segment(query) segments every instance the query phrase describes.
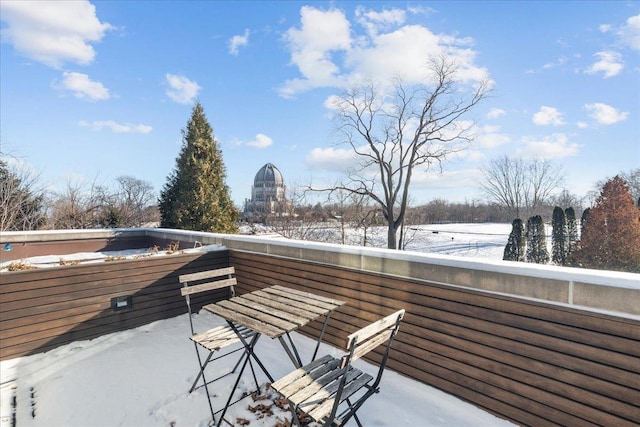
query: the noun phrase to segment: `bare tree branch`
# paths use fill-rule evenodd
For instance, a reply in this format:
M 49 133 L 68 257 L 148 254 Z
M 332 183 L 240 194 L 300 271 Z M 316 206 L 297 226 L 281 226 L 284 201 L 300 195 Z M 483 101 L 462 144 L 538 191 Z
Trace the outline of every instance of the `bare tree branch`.
M 429 61 L 431 75 L 426 84 L 415 86 L 406 85 L 399 79 L 393 81 L 391 87 L 386 89 L 372 83 L 352 87 L 336 98 L 335 109 L 336 128 L 342 136 L 342 142 L 350 147 L 358 160 L 357 166 L 347 173 L 347 181 L 326 190 L 338 190 L 369 198 L 379 207 L 388 225 L 388 248 L 399 248 L 398 232 L 404 221 L 414 173 L 425 173 L 435 165 L 441 169 L 443 163 L 453 154 L 465 149 L 472 140 L 473 123 L 462 121 L 475 106 L 489 95 L 489 81 L 482 81 L 469 93 L 457 78 L 458 66 L 446 57 L 440 56 Z
M 489 199 L 504 208 L 514 219 L 518 218 L 523 219 L 535 214 L 537 210 L 550 200 L 553 194 L 562 184 L 564 176 L 560 168 L 545 160 L 536 160 L 526 161 L 520 158 L 504 157 L 492 160 L 488 165 L 481 168 L 482 178 L 480 185 Z
M 9 165 L 8 161 L 0 158 L 0 231 L 21 231 L 38 229 L 44 226 L 46 222 L 44 200 L 44 191 L 39 185 L 39 175 L 28 168 L 17 165 Z

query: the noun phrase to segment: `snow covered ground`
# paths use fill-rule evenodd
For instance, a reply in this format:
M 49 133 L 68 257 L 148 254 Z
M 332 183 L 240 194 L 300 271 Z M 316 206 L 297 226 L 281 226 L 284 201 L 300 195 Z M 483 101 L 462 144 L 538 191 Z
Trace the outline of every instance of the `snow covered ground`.
M 490 259 L 502 260 L 504 249 L 511 231 L 511 224 L 495 223 L 471 223 L 469 224 L 449 224 L 423 225 L 409 228 L 409 235 L 412 235 L 406 249 L 422 252 Z
M 0 426 L 43 427 L 59 426 L 72 427 L 129 426 L 133 427 L 160 426 L 171 427 L 192 426 L 205 427 L 211 419 L 203 387 L 189 394 L 188 390 L 198 370 L 193 344 L 188 340 L 189 328 L 187 314 L 134 329 L 108 335 L 88 341 L 75 342 L 41 354 L 4 361 L 0 365 L 1 393 Z M 372 397 L 359 412 L 363 425 L 385 427 L 412 426 L 480 427 L 513 425 L 474 406 L 424 384 L 412 380 L 388 370 L 383 378 L 381 393 Z M 272 405 L 272 416 L 261 418 L 262 411 L 253 412 L 248 408 L 273 404 L 272 399 L 255 402 L 249 397 L 232 406 L 226 418 L 235 423 L 239 419 L 249 420 L 249 426 L 274 427 L 291 415 Z M 276 379 L 294 369 L 278 341 L 262 337 L 255 350 Z M 211 385 L 214 408 L 223 406 L 234 379 L 230 375 Z M 205 312 L 194 316 L 198 330 L 222 324 L 222 319 Z M 303 360 L 309 360 L 315 343 L 302 335 L 293 334 Z M 216 369 L 231 369 L 234 357 L 229 357 L 217 362 Z M 241 385 L 243 391 L 251 391 L 250 375 L 244 375 Z M 338 349 L 323 345 L 319 354 L 340 354 Z M 373 373 L 376 367 L 362 361 L 357 368 Z M 258 381 L 266 381 L 264 375 Z
M 433 224 L 409 226 L 406 231 L 407 241 L 406 250 L 447 255 L 467 256 L 472 257 L 498 260 L 502 260 L 504 248 L 511 230 L 511 224 L 501 223 L 452 223 L 450 224 Z M 336 224 L 322 228 L 322 224 L 305 232 L 314 240 L 332 243 L 342 243 L 342 236 Z M 387 248 L 387 227 L 374 227 L 367 230 L 367 246 L 382 248 Z M 345 244 L 361 246 L 363 241 L 363 231 L 347 227 L 345 231 Z M 239 231 L 244 234 L 268 234 L 272 236 L 274 230 L 265 228 L 244 226 Z M 550 229 L 547 229 L 547 240 L 550 248 Z

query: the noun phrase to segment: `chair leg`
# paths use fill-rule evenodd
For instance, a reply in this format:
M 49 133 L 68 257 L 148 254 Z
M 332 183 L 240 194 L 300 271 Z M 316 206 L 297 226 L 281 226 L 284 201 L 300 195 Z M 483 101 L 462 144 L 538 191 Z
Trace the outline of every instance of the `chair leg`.
M 292 413 L 292 420 L 291 424 L 299 427 L 303 427 L 302 426 L 301 422 L 297 414 L 297 406 L 290 402 L 289 401 L 289 405 Z
M 201 376 L 202 377 L 203 377 L 203 373 L 206 367 L 212 358 L 213 352 L 210 352 L 204 364 L 205 365 L 202 365 L 200 370 L 189 391 L 191 394 L 196 387 L 196 385 Z M 196 352 L 197 350 L 197 344 L 196 346 Z M 199 359 L 200 361 L 200 357 L 198 357 Z
M 362 424 L 359 419 L 355 411 L 354 410 L 353 417 L 359 427 L 363 427 Z M 353 406 L 349 399 L 347 399 L 347 404 L 348 402 L 349 407 L 353 407 Z
M 350 399 L 346 399 L 348 406 L 347 410 L 340 416 L 341 421 L 343 426 L 345 424 L 353 417 L 359 427 L 363 427 L 361 422 L 358 417 L 356 412 L 364 403 L 367 399 L 377 391 L 374 389 L 370 389 L 363 396 L 359 397 L 355 404 L 355 406 Z
M 233 391 L 236 390 L 241 378 L 242 374 L 244 371 L 248 362 L 250 362 L 250 354 L 248 351 L 243 354 L 242 359 L 244 359 L 240 372 L 240 373 L 237 377 L 235 382 L 232 388 L 232 392 L 229 396 L 227 401 L 222 411 L 218 422 L 216 427 L 219 427 L 224 419 L 227 410 L 233 398 Z
M 215 423 L 215 412 L 212 405 L 210 395 L 208 391 L 208 387 L 204 371 L 202 368 L 202 363 L 200 354 L 198 348 L 198 344 L 194 342 L 195 350 L 197 355 L 199 366 L 201 367 L 201 371 L 200 373 L 203 379 L 204 385 L 205 390 L 208 403 L 212 417 L 212 422 Z

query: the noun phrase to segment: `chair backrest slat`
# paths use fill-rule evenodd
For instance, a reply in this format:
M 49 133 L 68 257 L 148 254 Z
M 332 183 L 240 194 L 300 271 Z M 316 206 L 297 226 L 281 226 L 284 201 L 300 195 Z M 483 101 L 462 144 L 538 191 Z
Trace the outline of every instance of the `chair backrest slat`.
M 234 287 L 237 283 L 236 278 L 232 276 L 235 272 L 235 267 L 226 267 L 217 269 L 185 274 L 178 277 L 179 283 L 183 284 L 181 290 L 181 294 L 185 299 L 188 309 L 189 319 L 192 335 L 195 334 L 195 331 L 192 318 L 191 295 L 197 294 L 201 292 L 209 291 L 219 289 L 228 288 L 231 296 L 235 296 L 235 291 Z M 210 279 L 219 279 L 217 280 L 209 280 Z
M 358 342 L 366 341 L 374 335 L 383 330 L 394 326 L 404 315 L 405 310 L 399 310 L 355 332 L 347 337 L 347 349 L 351 348 L 354 340 Z
M 357 346 L 351 358 L 352 362 L 357 360 L 366 354 L 380 345 L 388 341 L 391 337 L 394 330 L 388 329 L 381 332 L 377 335 Z
M 237 284 L 236 278 L 229 278 L 200 284 L 181 288 L 181 295 L 183 296 L 196 294 L 202 292 L 218 289 L 229 287 Z
M 179 283 L 191 282 L 196 281 L 218 277 L 231 275 L 235 274 L 235 267 L 227 267 L 218 269 L 199 272 L 181 275 L 179 277 Z
M 343 356 L 341 366 L 343 367 L 357 360 L 382 344 L 387 343 L 387 351 L 404 315 L 405 311 L 403 308 L 355 332 L 347 337 L 347 349 L 349 353 Z M 380 369 L 385 369 L 382 363 Z

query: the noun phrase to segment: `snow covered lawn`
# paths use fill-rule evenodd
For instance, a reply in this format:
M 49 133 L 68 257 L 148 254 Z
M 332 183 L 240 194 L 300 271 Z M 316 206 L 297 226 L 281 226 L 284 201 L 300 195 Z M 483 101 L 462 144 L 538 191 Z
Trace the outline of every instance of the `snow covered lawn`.
M 448 224 L 437 224 L 415 225 L 408 226 L 406 231 L 407 241 L 406 250 L 445 255 L 451 255 L 490 259 L 502 260 L 504 248 L 512 228 L 511 224 L 503 223 L 450 223 Z M 321 241 L 331 243 L 340 243 L 342 238 L 336 224 L 326 228 L 319 227 L 309 231 L 312 236 L 309 240 Z M 387 227 L 378 226 L 367 229 L 367 246 L 381 248 L 387 248 Z M 364 230 L 347 227 L 344 231 L 345 243 L 349 245 L 362 246 Z M 267 235 L 276 238 L 275 230 L 257 227 L 242 226 L 240 234 L 248 234 Z M 551 244 L 550 226 L 547 230 L 547 241 L 550 250 Z
M 48 352 L 0 362 L 1 393 L 1 427 L 10 427 L 14 418 L 18 426 L 63 426 L 67 427 L 120 426 L 142 427 L 149 426 L 208 426 L 210 416 L 203 387 L 188 395 L 188 390 L 198 370 L 192 342 L 188 339 L 189 329 L 187 314 L 134 329 L 108 335 L 93 340 L 72 343 Z M 506 426 L 511 424 L 452 396 L 388 370 L 383 378 L 381 393 L 371 398 L 359 412 L 365 426 L 395 427 L 400 426 Z M 291 416 L 274 405 L 271 416 L 260 419 L 261 411 L 252 412 L 247 408 L 263 404 L 271 404 L 271 400 L 255 402 L 249 397 L 232 407 L 227 416 L 228 420 L 247 419 L 251 426 L 275 426 Z M 255 350 L 276 379 L 293 369 L 291 363 L 278 342 L 262 336 Z M 234 380 L 229 376 L 211 385 L 214 408 L 222 407 Z M 198 330 L 222 324 L 222 318 L 204 312 L 194 316 Z M 299 334 L 293 335 L 304 361 L 309 360 L 315 342 Z M 231 369 L 234 357 L 219 360 L 215 368 Z M 251 375 L 245 375 L 241 383 L 242 390 L 251 391 Z M 340 354 L 338 349 L 323 345 L 319 354 Z M 358 368 L 374 373 L 374 367 L 362 361 Z M 14 398 L 16 403 L 15 418 L 12 412 Z M 263 375 L 258 380 L 266 381 Z

